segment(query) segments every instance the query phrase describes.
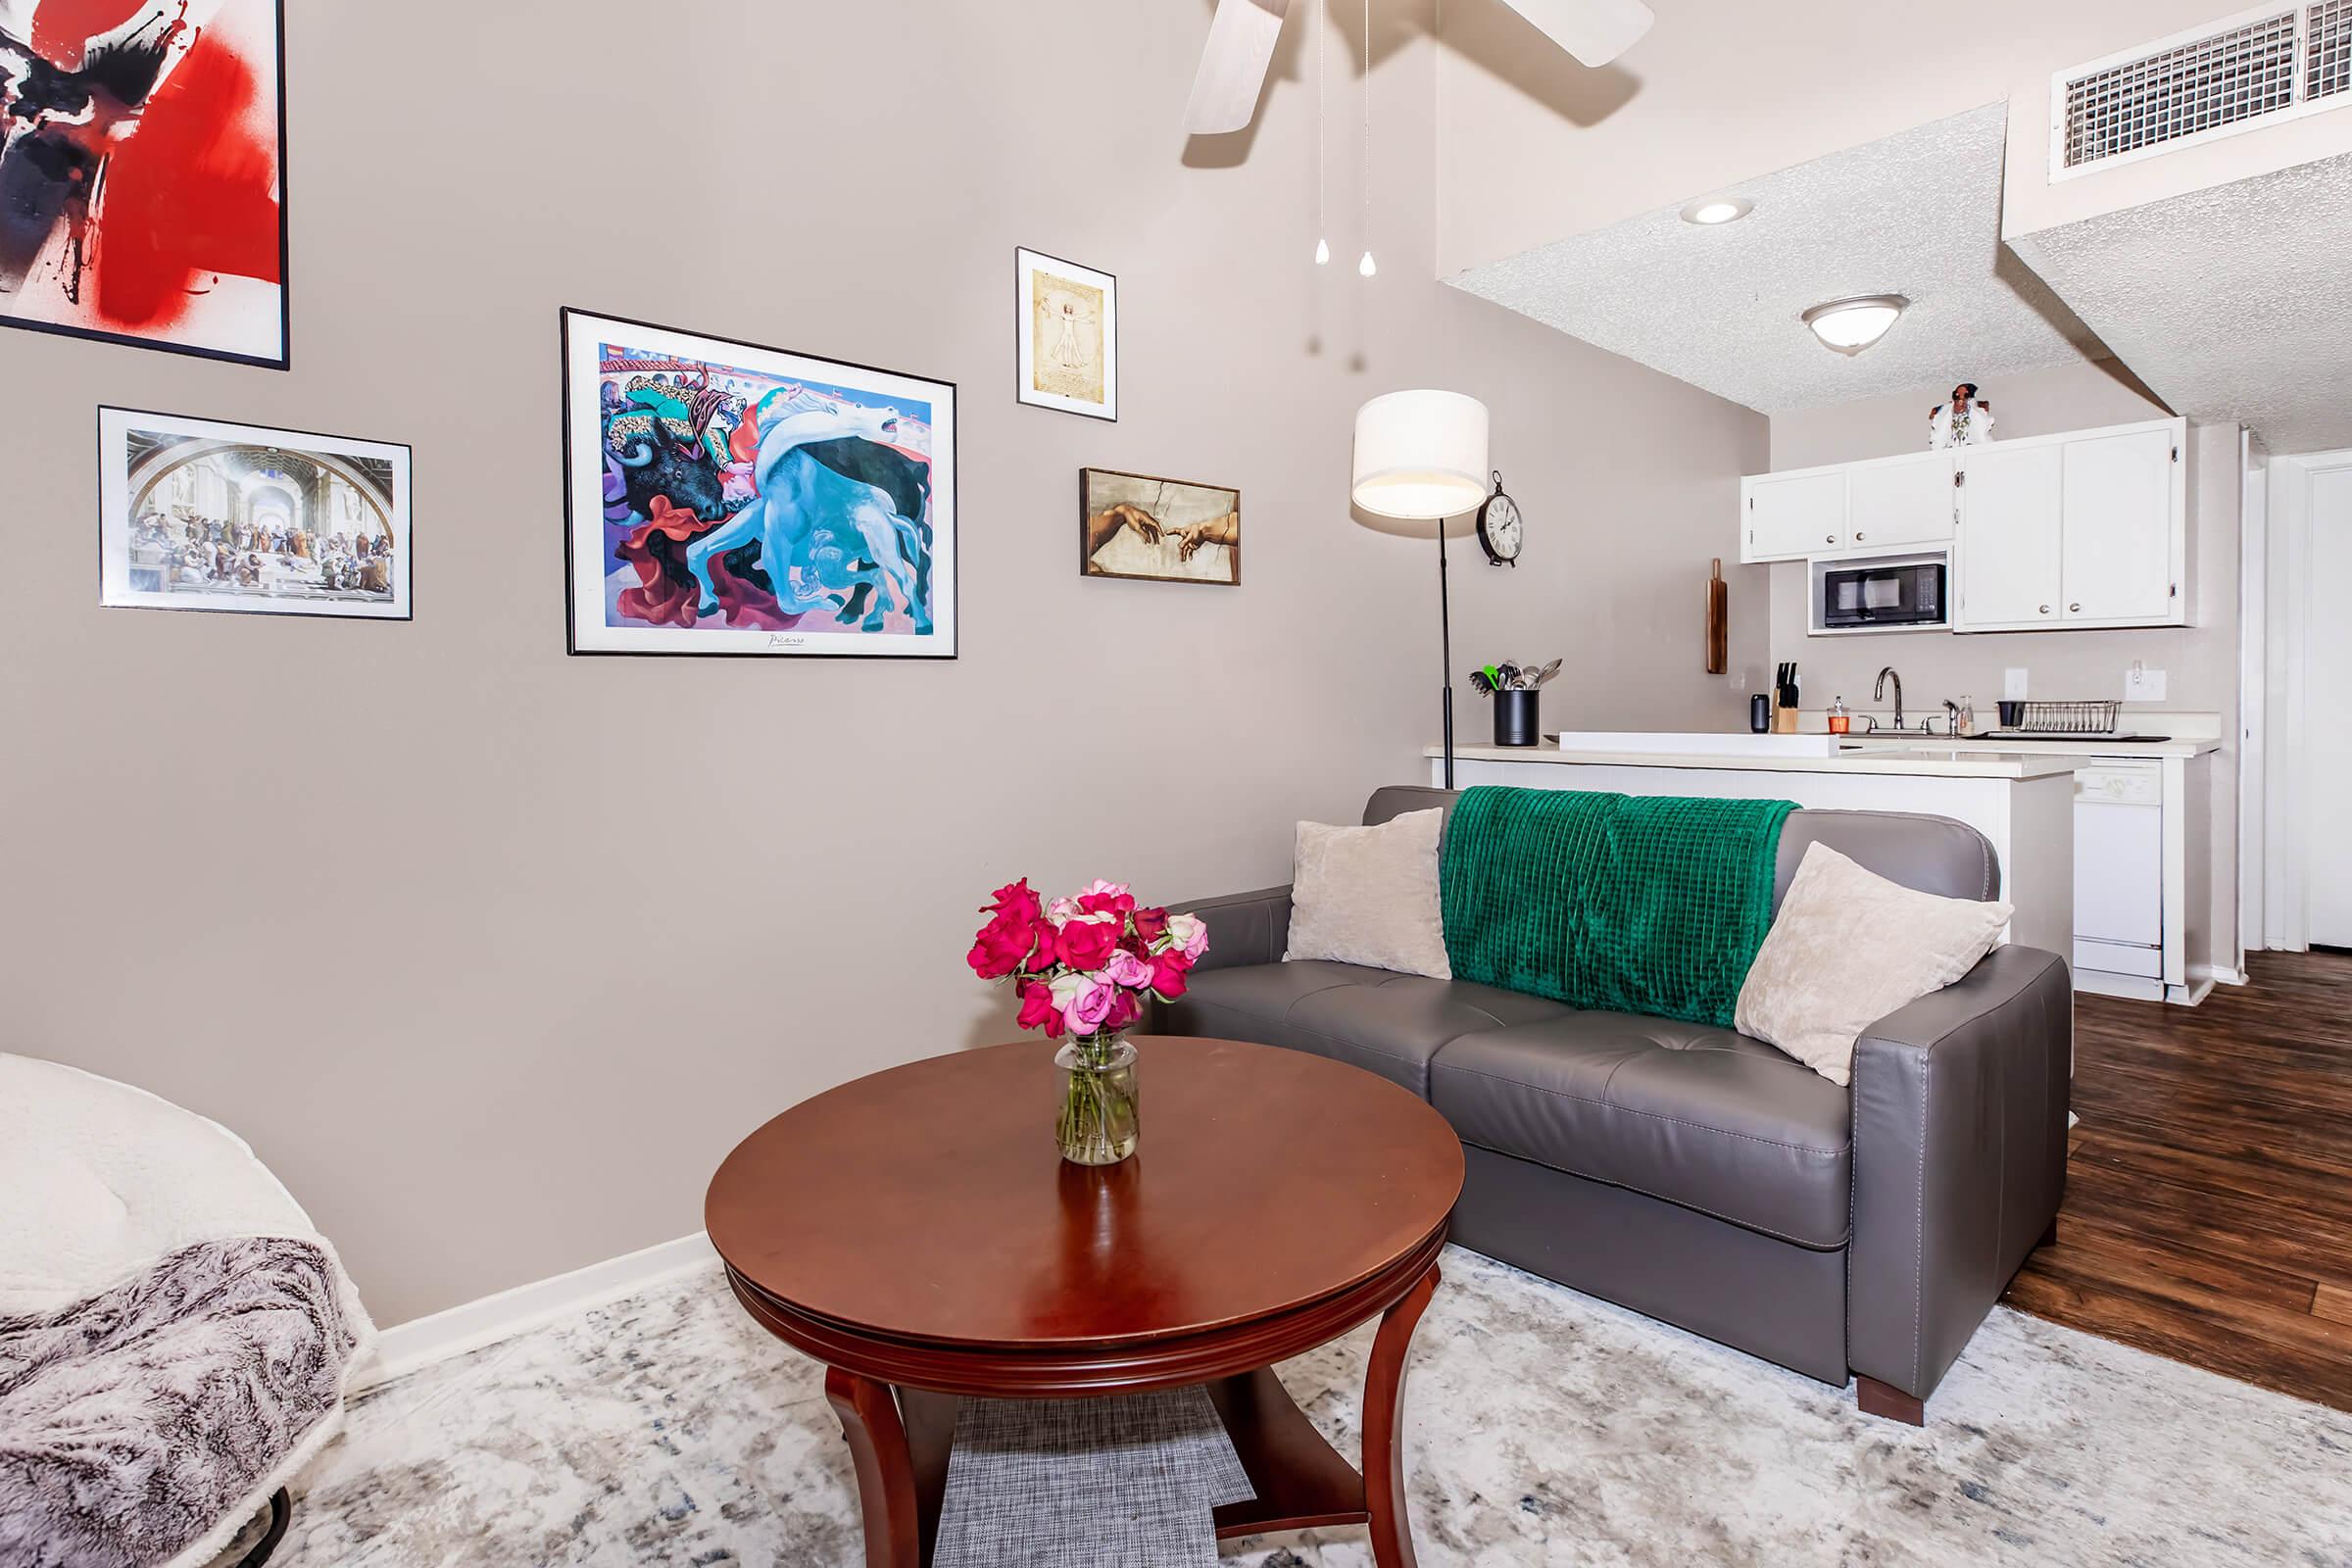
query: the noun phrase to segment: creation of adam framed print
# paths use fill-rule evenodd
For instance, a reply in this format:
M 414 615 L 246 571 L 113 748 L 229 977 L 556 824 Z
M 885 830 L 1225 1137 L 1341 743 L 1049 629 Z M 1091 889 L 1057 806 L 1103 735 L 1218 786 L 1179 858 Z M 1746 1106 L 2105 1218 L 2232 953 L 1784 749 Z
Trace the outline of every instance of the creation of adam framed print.
M 956 652 L 956 394 L 952 382 L 567 309 L 562 313 L 569 648 L 572 653 L 953 659 Z
M 1082 575 L 1238 586 L 1241 581 L 1241 498 L 1239 490 L 1104 469 L 1083 468 L 1080 475 L 1080 566 Z
M 1016 295 L 1018 396 L 1022 403 L 1111 420 L 1117 419 L 1117 289 L 1116 276 L 1027 249 L 1016 250 Z
M 283 22 L 280 0 L 0 0 L 0 323 L 281 368 L 287 366 Z
M 116 607 L 391 619 L 411 619 L 411 451 L 407 445 L 106 407 L 99 408 L 102 605 Z

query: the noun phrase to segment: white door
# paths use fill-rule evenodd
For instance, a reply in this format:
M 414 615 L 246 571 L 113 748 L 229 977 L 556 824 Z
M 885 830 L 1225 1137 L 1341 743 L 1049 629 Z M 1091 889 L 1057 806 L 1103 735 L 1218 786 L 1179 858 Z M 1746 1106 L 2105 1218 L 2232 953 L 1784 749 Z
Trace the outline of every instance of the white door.
M 1846 523 L 1847 475 L 1842 470 L 1790 476 L 1759 475 L 1742 482 L 1748 493 L 1741 561 L 1792 560 L 1840 548 Z
M 2054 443 L 2007 448 L 1997 445 L 1968 450 L 1963 460 L 1962 521 L 1956 552 L 1958 626 L 1963 630 L 2056 626 L 2060 617 L 2063 448 Z
M 1954 454 L 1947 450 L 1859 466 L 1848 471 L 1847 533 L 1849 548 L 1867 553 L 1883 548 L 1906 548 L 1952 539 L 1956 502 Z
M 2299 677 L 2305 710 L 2300 737 L 2308 768 L 2302 792 L 2308 850 L 2306 871 L 2309 905 L 2308 941 L 2329 947 L 2352 948 L 2352 813 L 2339 808 L 2352 775 L 2352 617 L 2343 608 L 2352 594 L 2352 469 L 2339 468 L 2313 473 L 2304 665 Z
M 2171 616 L 2177 586 L 2174 564 L 2177 437 L 2169 427 L 2064 442 L 2062 584 L 2065 619 L 2159 621 Z

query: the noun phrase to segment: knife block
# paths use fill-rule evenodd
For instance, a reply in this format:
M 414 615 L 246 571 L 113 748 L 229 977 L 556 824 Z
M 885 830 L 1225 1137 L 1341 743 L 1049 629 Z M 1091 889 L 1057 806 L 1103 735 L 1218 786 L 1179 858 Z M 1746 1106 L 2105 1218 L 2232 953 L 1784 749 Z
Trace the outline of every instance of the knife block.
M 1773 732 L 1777 734 L 1793 734 L 1798 732 L 1799 710 L 1792 706 L 1780 706 L 1775 709 Z

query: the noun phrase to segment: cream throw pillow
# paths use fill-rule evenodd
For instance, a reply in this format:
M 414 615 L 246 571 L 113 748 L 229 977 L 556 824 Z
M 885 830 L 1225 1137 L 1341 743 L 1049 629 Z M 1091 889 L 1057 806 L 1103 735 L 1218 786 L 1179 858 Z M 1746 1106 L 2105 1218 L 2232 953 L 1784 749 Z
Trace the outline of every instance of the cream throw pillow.
M 1897 1008 L 1963 978 L 1994 945 L 2013 912 L 2010 904 L 1949 899 L 1913 890 L 1877 875 L 1818 841 L 1810 846 L 1743 982 L 1736 1008 L 1738 1030 L 1773 1045 L 1836 1084 L 1849 1084 L 1854 1048 L 1860 1033 Z
M 1340 827 L 1308 822 L 1298 823 L 1291 925 L 1285 960 L 1325 959 L 1445 979 L 1452 977 L 1441 920 L 1439 850 L 1445 815 L 1441 808 L 1403 813 L 1385 824 L 1369 827 Z

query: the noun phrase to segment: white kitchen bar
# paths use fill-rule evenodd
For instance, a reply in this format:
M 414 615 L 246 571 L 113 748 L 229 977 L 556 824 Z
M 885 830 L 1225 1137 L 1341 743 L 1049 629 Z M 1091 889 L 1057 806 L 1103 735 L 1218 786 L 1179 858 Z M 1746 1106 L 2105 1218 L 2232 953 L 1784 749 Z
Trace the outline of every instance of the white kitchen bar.
M 1772 755 L 1768 743 L 1799 737 L 1756 737 L 1754 750 L 1734 754 L 1721 749 L 1750 738 L 1704 736 L 1715 751 L 1562 749 L 1552 744 L 1527 748 L 1456 747 L 1455 786 L 1493 785 L 1617 792 L 1630 795 L 1792 800 L 1803 808 L 1919 812 L 1958 819 L 1986 835 L 2000 860 L 2004 896 L 2014 906 L 2011 939 L 2070 957 L 2074 951 L 2074 779 L 2077 758 L 1972 754 L 1922 748 L 1854 750 L 1815 755 Z M 1432 783 L 1443 782 L 1443 752 L 1428 749 Z M 1643 736 L 1639 744 L 1660 749 L 1678 737 Z

